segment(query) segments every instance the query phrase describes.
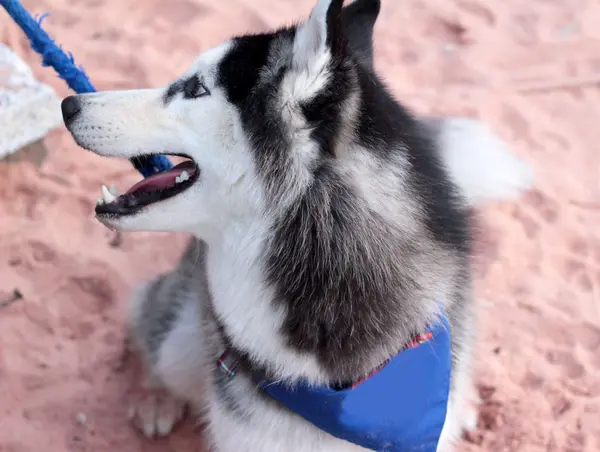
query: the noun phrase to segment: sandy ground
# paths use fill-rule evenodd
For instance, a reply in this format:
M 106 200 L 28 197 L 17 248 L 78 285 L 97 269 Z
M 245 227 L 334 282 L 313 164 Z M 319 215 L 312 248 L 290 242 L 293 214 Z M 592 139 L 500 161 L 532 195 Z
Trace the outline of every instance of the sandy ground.
M 534 166 L 537 176 L 536 189 L 517 204 L 494 205 L 482 213 L 486 224 L 477 271 L 481 318 L 477 376 L 484 402 L 479 430 L 460 446 L 460 451 L 600 451 L 600 232 L 593 226 L 600 218 L 600 192 L 597 149 L 600 111 L 600 3 L 595 0 L 507 0 L 384 0 L 384 10 L 376 32 L 377 65 L 398 97 L 420 113 L 480 116 Z M 101 183 L 132 184 L 140 177 L 126 162 L 103 160 L 77 148 L 63 128 L 46 139 L 51 154 L 40 171 L 26 164 L 0 164 L 0 298 L 6 301 L 17 288 L 24 297 L 11 304 L 0 304 L 0 452 L 118 451 L 202 451 L 201 430 L 189 424 L 167 440 L 151 443 L 134 434 L 125 420 L 129 373 L 121 364 L 123 306 L 132 288 L 142 279 L 169 268 L 177 257 L 185 238 L 155 234 L 128 234 L 120 242 L 94 219 L 91 211 Z M 164 85 L 186 68 L 194 56 L 232 34 L 285 23 L 308 13 L 311 0 L 143 0 L 24 0 L 33 13 L 53 12 L 46 28 L 78 58 L 100 90 Z M 66 96 L 68 91 L 49 69 L 43 69 L 17 29 L 0 10 L 0 37 L 28 60 L 38 76 Z

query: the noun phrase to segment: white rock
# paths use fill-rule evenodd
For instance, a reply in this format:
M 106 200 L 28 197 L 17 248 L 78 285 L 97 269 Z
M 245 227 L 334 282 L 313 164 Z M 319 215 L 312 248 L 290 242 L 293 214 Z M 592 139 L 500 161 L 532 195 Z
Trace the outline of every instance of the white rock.
M 22 148 L 43 138 L 48 132 L 62 124 L 62 119 L 60 109 L 60 100 L 55 93 L 52 88 L 36 80 L 28 66 L 11 50 L 6 46 L 0 43 L 0 159 L 17 151 Z
M 81 425 L 85 425 L 87 421 L 87 416 L 83 413 L 77 413 L 76 418 L 77 423 Z

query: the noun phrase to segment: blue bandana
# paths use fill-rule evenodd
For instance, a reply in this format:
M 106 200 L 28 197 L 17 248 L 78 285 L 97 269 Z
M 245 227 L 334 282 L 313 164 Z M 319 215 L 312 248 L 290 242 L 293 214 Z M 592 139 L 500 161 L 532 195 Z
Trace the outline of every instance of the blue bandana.
M 426 335 L 419 336 L 416 340 L 369 377 L 350 388 L 338 390 L 327 387 L 315 387 L 301 381 L 292 387 L 284 384 L 261 379 L 256 381 L 268 395 L 316 426 L 332 435 L 371 450 L 384 452 L 435 452 L 444 425 L 448 401 L 451 366 L 450 333 L 447 317 L 443 317 Z M 222 369 L 226 367 L 220 362 Z

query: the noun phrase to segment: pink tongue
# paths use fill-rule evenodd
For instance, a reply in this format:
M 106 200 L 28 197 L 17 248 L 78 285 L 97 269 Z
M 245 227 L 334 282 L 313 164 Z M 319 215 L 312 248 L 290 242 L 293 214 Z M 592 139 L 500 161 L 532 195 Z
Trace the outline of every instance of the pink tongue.
M 180 176 L 185 169 L 191 177 L 196 172 L 196 167 L 194 163 L 190 161 L 186 161 L 179 164 L 170 170 L 169 171 L 161 172 L 146 178 L 132 186 L 127 192 L 127 194 L 138 192 L 156 191 L 162 189 L 168 188 L 175 185 L 176 181 L 176 177 Z

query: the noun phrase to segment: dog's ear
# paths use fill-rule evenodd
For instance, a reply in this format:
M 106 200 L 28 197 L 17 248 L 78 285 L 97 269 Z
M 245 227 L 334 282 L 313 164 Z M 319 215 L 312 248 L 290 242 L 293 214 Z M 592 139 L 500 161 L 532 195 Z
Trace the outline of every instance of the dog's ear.
M 359 58 L 360 62 L 365 66 L 372 69 L 373 67 L 373 36 L 374 26 L 380 12 L 381 4 L 381 0 L 355 0 L 347 6 L 343 8 L 342 14 L 344 23 L 346 24 L 346 31 L 348 40 L 348 44 L 354 55 Z
M 304 23 L 298 26 L 293 46 L 293 66 L 299 70 L 310 69 L 315 65 L 324 66 L 333 58 L 344 56 L 346 49 L 346 36 L 342 13 L 343 0 L 318 0 L 309 17 Z

